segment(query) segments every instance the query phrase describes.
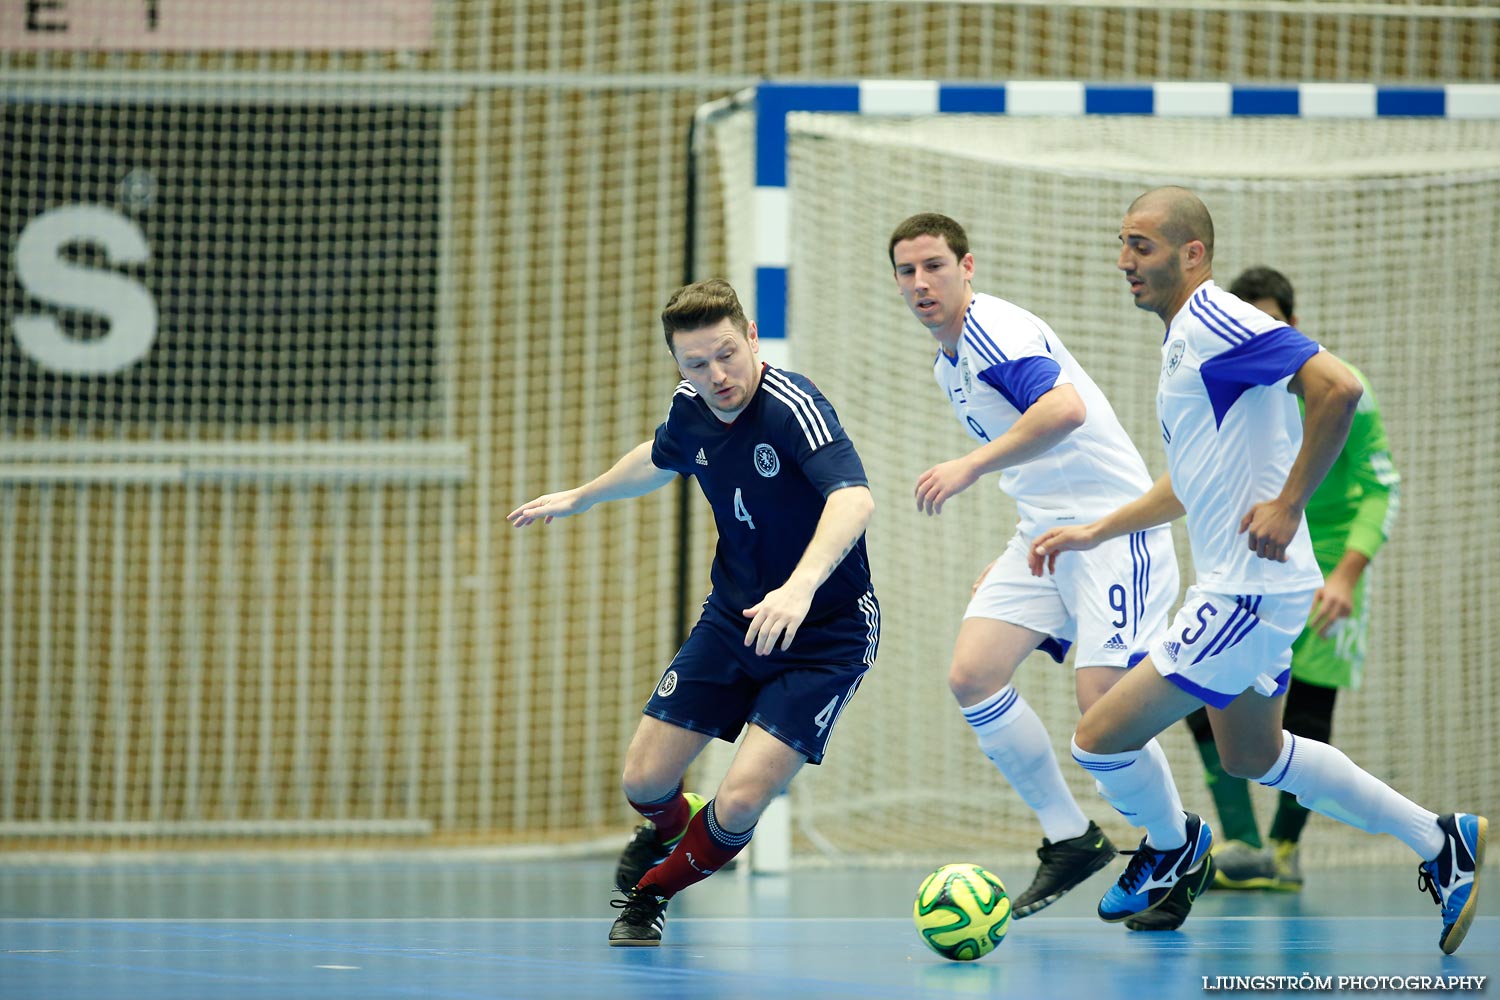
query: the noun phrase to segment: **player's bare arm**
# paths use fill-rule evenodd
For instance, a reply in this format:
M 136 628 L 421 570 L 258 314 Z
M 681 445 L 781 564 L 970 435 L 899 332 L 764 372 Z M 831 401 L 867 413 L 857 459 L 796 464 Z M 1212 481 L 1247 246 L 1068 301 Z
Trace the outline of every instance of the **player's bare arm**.
M 1254 505 L 1243 517 L 1238 531 L 1248 534 L 1248 545 L 1259 557 L 1286 562 L 1286 549 L 1294 537 L 1309 499 L 1337 458 L 1346 441 L 1363 388 L 1357 377 L 1331 353 L 1323 350 L 1308 359 L 1289 382 L 1288 388 L 1302 397 L 1305 404 L 1303 443 L 1278 497 Z
M 1084 423 L 1087 413 L 1086 405 L 1072 385 L 1064 384 L 1055 387 L 1037 398 L 1006 433 L 959 458 L 942 463 L 927 470 L 919 477 L 915 491 L 918 510 L 932 516 L 940 513 L 944 502 L 965 490 L 985 474 L 1024 463 L 1046 453 Z
M 1051 528 L 1035 540 L 1029 554 L 1029 565 L 1033 575 L 1041 576 L 1044 570 L 1054 572 L 1058 554 L 1064 551 L 1088 550 L 1107 540 L 1167 523 L 1183 515 L 1184 507 L 1173 490 L 1169 476 L 1163 474 L 1143 496 L 1090 524 Z
M 754 606 L 742 612 L 750 621 L 744 640 L 746 647 L 754 644 L 756 655 L 764 656 L 773 651 L 779 638 L 783 650 L 788 649 L 808 611 L 815 592 L 849 553 L 866 530 L 874 511 L 874 499 L 869 489 L 862 485 L 841 488 L 829 494 L 814 534 L 797 565 L 783 585 L 770 591 Z
M 1371 560 L 1363 553 L 1351 548 L 1346 549 L 1338 564 L 1326 579 L 1324 587 L 1318 589 L 1315 593 L 1309 626 L 1322 638 L 1330 638 L 1335 625 L 1342 620 L 1349 617 L 1354 608 L 1354 592 L 1359 580 Z
M 539 519 L 548 524 L 554 519 L 583 513 L 597 504 L 606 501 L 641 496 L 665 485 L 676 477 L 676 473 L 658 468 L 651 460 L 652 442 L 648 440 L 635 447 L 606 472 L 583 486 L 537 497 L 507 514 L 507 519 L 514 527 L 524 527 Z

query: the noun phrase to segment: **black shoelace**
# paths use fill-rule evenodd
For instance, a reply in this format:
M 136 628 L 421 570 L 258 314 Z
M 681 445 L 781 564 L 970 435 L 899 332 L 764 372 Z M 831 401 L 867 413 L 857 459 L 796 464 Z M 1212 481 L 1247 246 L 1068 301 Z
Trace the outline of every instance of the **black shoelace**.
M 1132 893 L 1136 892 L 1140 885 L 1155 867 L 1159 852 L 1144 845 L 1136 850 L 1124 850 L 1119 853 L 1132 855 L 1132 859 L 1127 867 L 1120 880 L 1122 885 L 1127 886 Z
M 1419 865 L 1418 874 L 1418 888 L 1429 893 L 1436 904 L 1442 906 L 1442 898 L 1438 887 L 1428 870 L 1425 864 Z
M 611 907 L 623 910 L 622 916 L 632 923 L 651 923 L 657 916 L 664 901 L 650 891 L 630 890 L 620 890 L 624 898 L 610 900 Z

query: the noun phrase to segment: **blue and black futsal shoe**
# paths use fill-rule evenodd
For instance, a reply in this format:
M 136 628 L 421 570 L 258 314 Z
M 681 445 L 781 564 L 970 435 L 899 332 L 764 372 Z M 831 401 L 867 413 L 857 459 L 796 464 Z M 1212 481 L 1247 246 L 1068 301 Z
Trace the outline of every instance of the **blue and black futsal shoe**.
M 1195 901 L 1211 887 L 1216 886 L 1217 860 L 1212 853 L 1206 855 L 1198 868 L 1190 872 L 1173 887 L 1167 898 L 1154 909 L 1148 910 L 1128 918 L 1124 922 L 1127 929 L 1133 931 L 1173 931 L 1179 929 L 1186 920 Z
M 1437 822 L 1446 839 L 1443 847 L 1435 858 L 1419 865 L 1418 887 L 1429 892 L 1436 903 L 1441 907 L 1443 926 L 1439 941 L 1441 949 L 1445 954 L 1453 954 L 1463 941 L 1477 910 L 1479 869 L 1482 865 L 1487 837 L 1487 821 L 1485 817 L 1462 813 L 1441 816 Z
M 1116 884 L 1101 899 L 1098 909 L 1099 917 L 1107 922 L 1118 922 L 1156 908 L 1168 898 L 1177 883 L 1200 866 L 1212 843 L 1212 831 L 1197 814 L 1186 813 L 1186 842 L 1181 848 L 1163 851 L 1150 847 L 1145 837 L 1133 854 L 1133 858 Z

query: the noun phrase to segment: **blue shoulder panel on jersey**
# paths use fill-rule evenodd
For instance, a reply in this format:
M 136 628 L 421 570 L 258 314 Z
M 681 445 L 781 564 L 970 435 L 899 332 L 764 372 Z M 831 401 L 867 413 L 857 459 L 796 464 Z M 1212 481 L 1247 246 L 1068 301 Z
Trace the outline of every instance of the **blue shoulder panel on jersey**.
M 990 366 L 979 373 L 979 379 L 997 389 L 1018 412 L 1025 412 L 1036 399 L 1054 387 L 1061 372 L 1059 364 L 1050 357 L 1032 355 Z
M 1225 415 L 1242 394 L 1251 387 L 1272 385 L 1294 373 L 1319 350 L 1319 345 L 1294 328 L 1287 325 L 1252 337 L 1204 362 L 1200 368 L 1200 374 L 1214 411 L 1216 426 L 1221 426 Z

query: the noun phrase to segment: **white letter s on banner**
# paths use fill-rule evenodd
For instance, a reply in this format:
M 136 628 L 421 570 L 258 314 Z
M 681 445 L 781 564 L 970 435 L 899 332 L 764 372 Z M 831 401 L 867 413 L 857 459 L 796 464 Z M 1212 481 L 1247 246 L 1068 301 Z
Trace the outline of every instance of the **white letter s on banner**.
M 85 342 L 66 336 L 54 317 L 34 313 L 15 316 L 12 330 L 21 349 L 43 368 L 63 374 L 86 375 L 118 372 L 145 357 L 155 340 L 158 315 L 156 305 L 147 287 L 136 281 L 112 272 L 79 266 L 62 258 L 61 249 L 73 241 L 102 244 L 111 264 L 136 264 L 148 261 L 151 253 L 144 235 L 132 220 L 108 208 L 94 205 L 71 205 L 50 210 L 31 221 L 21 233 L 15 248 L 16 275 L 28 293 L 53 305 L 101 314 L 111 322 L 106 336 Z

